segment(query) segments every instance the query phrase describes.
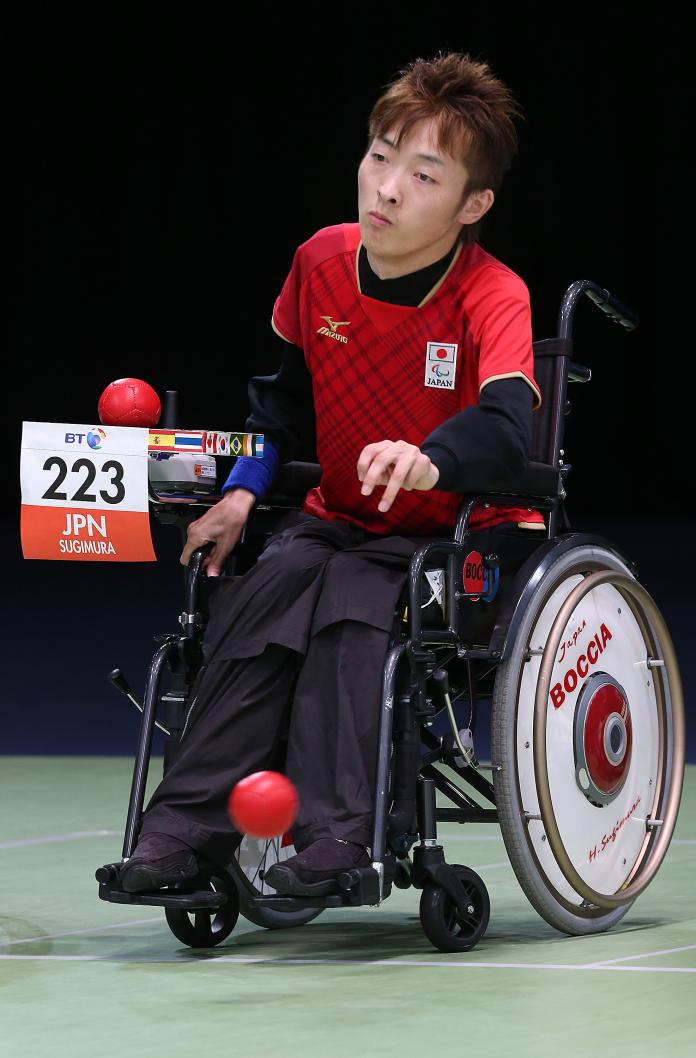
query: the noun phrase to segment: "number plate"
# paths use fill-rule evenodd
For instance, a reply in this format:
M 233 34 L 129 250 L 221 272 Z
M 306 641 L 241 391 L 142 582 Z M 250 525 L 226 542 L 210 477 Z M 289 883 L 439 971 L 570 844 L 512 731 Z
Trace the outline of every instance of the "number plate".
M 23 427 L 21 461 L 22 508 L 21 531 L 24 558 L 37 559 L 95 561 L 156 561 L 150 533 L 147 484 L 148 428 L 102 427 L 34 422 L 24 422 Z

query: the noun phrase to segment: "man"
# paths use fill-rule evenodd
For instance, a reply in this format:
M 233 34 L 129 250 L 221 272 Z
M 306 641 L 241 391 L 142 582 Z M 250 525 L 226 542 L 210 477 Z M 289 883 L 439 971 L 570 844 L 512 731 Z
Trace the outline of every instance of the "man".
M 358 223 L 323 228 L 299 248 L 273 312 L 272 325 L 282 343 L 282 363 L 276 376 L 251 379 L 248 428 L 266 434 L 264 460 L 239 460 L 224 487 L 222 501 L 190 526 L 182 564 L 206 541 L 214 545 L 206 561 L 212 599 L 203 657 L 177 753 L 144 814 L 139 845 L 122 871 L 123 888 L 134 893 L 194 876 L 197 852 L 227 863 L 237 840 L 225 812 L 227 796 L 234 783 L 255 770 L 276 766 L 287 734 L 286 772 L 299 788 L 301 809 L 292 835 L 299 855 L 269 870 L 265 879 L 280 892 L 319 895 L 335 891 L 339 872 L 369 863 L 381 675 L 397 604 L 414 550 L 423 540 L 450 535 L 465 493 L 513 480 L 528 460 L 532 407 L 541 401 L 533 376 L 529 295 L 523 280 L 480 247 L 475 236 L 516 150 L 514 100 L 485 64 L 452 54 L 411 64 L 376 103 L 370 118 L 369 145 L 358 172 Z M 283 519 L 253 568 L 241 577 L 219 577 L 255 503 L 269 490 L 278 467 L 315 440 L 322 484 L 308 493 L 302 510 Z M 502 526 L 524 533 L 544 526 L 539 512 L 513 508 L 480 508 L 472 514 L 471 528 Z

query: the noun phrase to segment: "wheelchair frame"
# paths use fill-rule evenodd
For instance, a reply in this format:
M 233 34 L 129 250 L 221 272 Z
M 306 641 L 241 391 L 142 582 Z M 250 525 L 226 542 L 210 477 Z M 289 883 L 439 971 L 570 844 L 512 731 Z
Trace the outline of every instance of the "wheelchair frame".
M 481 938 L 488 922 L 489 900 L 483 881 L 467 867 L 447 864 L 437 838 L 437 822 L 501 822 L 496 804 L 496 776 L 502 765 L 480 766 L 457 730 L 444 666 L 455 658 L 466 663 L 473 724 L 477 694 L 471 663 L 488 660 L 495 668 L 510 659 L 533 594 L 556 563 L 570 552 L 594 549 L 617 557 L 609 571 L 600 559 L 585 561 L 589 573 L 562 606 L 545 643 L 535 701 L 534 752 L 540 813 L 529 818 L 540 820 L 564 878 L 584 900 L 591 929 L 613 925 L 653 877 L 668 847 L 679 807 L 684 757 L 683 708 L 676 657 L 663 620 L 646 591 L 634 580 L 635 566 L 599 535 L 572 532 L 563 504 L 569 465 L 563 460 L 563 422 L 570 408 L 566 393 L 568 381 L 588 382 L 592 371 L 572 360 L 572 323 L 578 301 L 584 293 L 610 318 L 630 331 L 637 327 L 637 315 L 602 287 L 587 279 L 571 283 L 561 301 L 557 338 L 534 342 L 535 372 L 545 403 L 535 417 L 531 460 L 513 491 L 501 489 L 468 497 L 460 511 L 452 539 L 423 543 L 412 556 L 406 587 L 408 632 L 401 630 L 387 653 L 382 684 L 371 866 L 341 874 L 339 895 L 311 898 L 260 894 L 235 866 L 207 867 L 198 886 L 133 895 L 122 891 L 118 882 L 119 866 L 130 857 L 137 842 L 158 704 L 167 706 L 165 771 L 170 747 L 179 738 L 190 677 L 200 663 L 203 617 L 199 606 L 204 548 L 194 552 L 186 572 L 182 633 L 162 636 L 148 673 L 121 860 L 98 869 L 99 897 L 110 902 L 162 905 L 175 936 L 194 947 L 217 944 L 231 932 L 240 910 L 252 921 L 268 926 L 286 926 L 308 921 L 326 907 L 376 905 L 390 894 L 392 884 L 422 888 L 421 919 L 429 940 L 442 951 L 468 951 Z M 555 818 L 547 771 L 545 721 L 553 659 L 576 601 L 600 583 L 610 583 L 625 599 L 652 646 L 650 655 L 659 684 L 661 776 L 655 802 L 663 808 L 664 818 L 653 820 L 628 881 L 614 894 L 599 893 L 582 879 L 569 858 Z M 463 641 L 463 601 L 493 596 L 465 589 L 462 569 L 470 535 L 469 520 L 475 505 L 510 505 L 512 501 L 542 510 L 548 516 L 545 536 L 533 543 L 497 613 L 487 645 Z M 251 520 L 276 507 L 296 507 L 311 486 L 318 483 L 319 466 L 292 462 L 280 468 L 272 495 L 254 509 L 239 543 L 245 543 Z M 423 570 L 435 555 L 444 559 L 446 585 L 443 628 L 424 627 L 421 612 Z M 549 910 L 532 887 L 524 889 L 537 910 L 561 930 L 580 933 L 571 916 Z M 159 520 L 182 525 L 182 506 L 152 497 Z M 484 808 L 434 765 L 443 762 L 494 808 Z M 446 708 L 453 732 L 441 738 L 429 730 L 430 722 Z M 160 696 L 161 675 L 168 664 L 173 682 L 167 694 Z M 115 685 L 135 701 L 118 669 L 110 676 Z M 398 689 L 396 675 L 407 663 L 408 687 Z M 436 791 L 444 795 L 455 807 L 437 808 Z M 499 556 L 487 554 L 485 564 L 493 575 Z M 432 678 L 436 692 L 429 694 L 427 680 Z M 509 853 L 515 841 L 504 834 Z M 480 773 L 491 769 L 493 783 Z M 417 775 L 415 798 L 410 782 Z M 412 864 L 407 856 L 415 841 Z

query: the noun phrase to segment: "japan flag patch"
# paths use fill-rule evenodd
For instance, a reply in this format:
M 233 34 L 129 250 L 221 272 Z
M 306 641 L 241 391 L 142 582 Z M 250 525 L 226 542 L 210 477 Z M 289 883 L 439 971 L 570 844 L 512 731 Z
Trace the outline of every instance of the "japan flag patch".
M 456 381 L 457 353 L 458 345 L 453 343 L 447 343 L 427 342 L 425 369 L 425 387 L 454 390 Z

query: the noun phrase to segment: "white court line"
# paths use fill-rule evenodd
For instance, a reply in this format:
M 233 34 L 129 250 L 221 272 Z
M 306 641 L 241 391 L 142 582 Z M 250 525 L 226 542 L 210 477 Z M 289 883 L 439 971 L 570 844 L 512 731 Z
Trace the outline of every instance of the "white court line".
M 108 836 L 116 836 L 122 832 L 103 829 L 95 831 L 75 831 L 62 834 L 57 834 L 31 838 L 26 838 L 8 842 L 0 843 L 0 850 L 19 847 L 64 842 L 89 838 Z
M 570 970 L 644 971 L 696 973 L 696 968 L 615 966 L 607 966 L 588 964 L 535 964 L 478 961 L 464 962 L 429 960 L 370 960 L 294 959 L 290 958 L 269 960 L 239 957 L 222 956 L 209 960 L 216 962 L 232 962 L 304 965 L 359 965 L 384 967 L 399 966 L 461 968 L 525 969 Z
M 289 965 L 312 966 L 353 966 L 386 968 L 399 967 L 458 969 L 499 969 L 592 971 L 627 972 L 696 973 L 696 967 L 690 968 L 650 966 L 608 966 L 588 964 L 536 964 L 472 961 L 455 962 L 447 960 L 390 960 L 261 958 L 216 956 L 205 959 L 198 955 L 196 961 L 207 965 L 226 964 L 238 964 L 274 967 Z M 68 956 L 0 954 L 0 960 L 41 961 L 83 961 L 145 963 L 180 962 L 182 957 L 173 958 L 120 956 L 116 955 L 92 956 L 77 955 Z
M 669 954 L 696 949 L 696 944 L 682 946 L 668 949 L 659 950 L 607 960 L 603 960 L 591 963 L 586 965 L 596 968 L 627 961 Z
M 5 941 L 0 940 L 0 947 L 14 946 L 14 945 L 35 943 L 36 942 L 105 931 L 106 930 L 117 929 L 150 923 L 161 922 L 161 917 L 157 916 L 142 920 L 133 920 L 124 922 L 120 922 L 94 927 L 48 935 L 42 935 L 34 937 Z
M 118 836 L 123 832 L 107 829 L 91 831 L 75 831 L 62 834 L 49 835 L 30 838 L 18 839 L 14 841 L 0 843 L 0 850 L 19 847 L 51 843 L 56 843 L 89 838 L 109 836 Z M 441 833 L 440 838 L 447 841 L 460 841 L 477 842 L 488 841 L 503 842 L 502 836 L 496 835 L 469 835 Z M 694 839 L 672 839 L 670 845 L 696 845 L 696 838 Z
M 48 955 L 35 956 L 31 955 L 22 955 L 0 954 L 0 960 L 35 961 L 103 961 L 101 957 L 96 957 L 88 955 L 56 956 Z
M 480 835 L 482 836 L 440 833 L 437 837 L 443 841 L 467 841 L 471 842 L 484 841 L 503 841 L 502 836 L 490 835 Z M 672 839 L 669 845 L 696 845 L 696 839 Z
M 427 966 L 532 969 L 596 970 L 674 972 L 694 973 L 695 968 L 621 966 L 616 963 L 695 949 L 695 944 L 680 947 L 647 952 L 615 959 L 582 964 L 529 964 L 519 963 L 428 961 L 404 960 L 347 960 L 325 959 L 272 959 L 262 957 L 218 956 L 208 961 L 249 964 L 330 965 Z M 143 920 L 133 920 L 60 933 L 0 942 L 1 948 L 105 931 L 161 922 L 161 917 L 153 917 Z M 0 959 L 71 961 L 97 961 L 120 960 L 120 956 L 106 956 L 16 955 L 12 953 L 0 953 Z M 144 956 L 134 961 L 158 962 L 160 958 Z

